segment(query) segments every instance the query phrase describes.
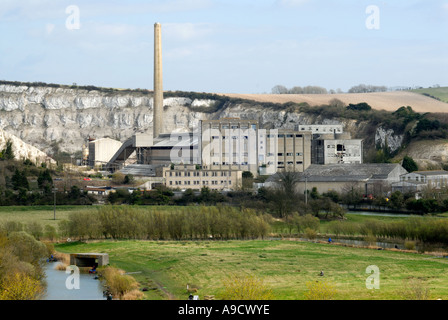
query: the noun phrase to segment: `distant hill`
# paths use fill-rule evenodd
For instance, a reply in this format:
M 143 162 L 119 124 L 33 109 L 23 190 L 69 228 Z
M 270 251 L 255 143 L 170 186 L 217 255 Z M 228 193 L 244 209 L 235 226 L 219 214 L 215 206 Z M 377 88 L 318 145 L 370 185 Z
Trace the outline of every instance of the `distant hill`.
M 418 93 L 437 100 L 448 103 L 448 87 L 440 87 L 436 88 L 426 88 L 411 90 L 411 92 Z
M 222 94 L 233 98 L 246 99 L 260 102 L 283 103 L 291 102 L 300 103 L 307 103 L 312 106 L 328 104 L 331 100 L 336 99 L 340 100 L 347 105 L 351 103 L 354 104 L 365 102 L 369 104 L 374 109 L 379 110 L 394 111 L 403 106 L 411 106 L 413 110 L 417 112 L 448 113 L 448 103 L 415 92 L 396 91 L 391 92 L 340 94 L 310 94 L 306 95 L 298 94 Z M 448 101 L 448 90 L 446 100 Z M 441 91 L 438 93 L 441 95 Z

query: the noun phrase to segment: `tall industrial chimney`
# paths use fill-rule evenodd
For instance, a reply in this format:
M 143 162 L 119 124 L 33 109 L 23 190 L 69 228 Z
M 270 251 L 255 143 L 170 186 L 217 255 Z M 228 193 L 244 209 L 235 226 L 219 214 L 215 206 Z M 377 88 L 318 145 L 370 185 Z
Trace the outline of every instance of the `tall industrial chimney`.
M 154 104 L 153 127 L 153 138 L 155 139 L 162 133 L 163 127 L 163 88 L 162 65 L 162 48 L 161 27 L 161 23 L 155 23 L 154 28 Z

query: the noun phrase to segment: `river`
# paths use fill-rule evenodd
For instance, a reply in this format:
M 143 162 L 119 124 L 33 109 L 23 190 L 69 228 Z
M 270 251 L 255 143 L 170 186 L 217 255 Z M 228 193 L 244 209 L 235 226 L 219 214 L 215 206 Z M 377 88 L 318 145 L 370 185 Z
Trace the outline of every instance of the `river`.
M 71 276 L 71 274 L 66 274 L 65 271 L 56 270 L 57 262 L 47 263 L 45 270 L 47 286 L 46 293 L 42 300 L 107 300 L 103 295 L 103 286 L 99 280 L 95 279 L 96 275 L 92 274 L 85 274 L 83 273 L 79 274 L 79 289 L 73 289 L 71 290 L 67 289 L 66 284 L 67 278 Z
M 382 212 L 368 211 L 347 211 L 346 214 L 360 215 L 369 216 L 374 216 L 393 217 L 409 217 L 414 216 L 416 215 L 408 214 L 389 213 Z

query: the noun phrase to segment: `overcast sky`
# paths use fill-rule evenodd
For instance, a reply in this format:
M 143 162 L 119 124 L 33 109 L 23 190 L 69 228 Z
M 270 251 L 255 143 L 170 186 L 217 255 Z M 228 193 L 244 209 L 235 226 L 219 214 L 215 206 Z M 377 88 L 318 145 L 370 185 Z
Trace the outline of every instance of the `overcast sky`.
M 288 87 L 314 85 L 345 91 L 357 84 L 396 86 L 448 86 L 448 0 L 394 0 L 389 1 L 357 0 L 150 0 L 89 0 L 0 0 L 0 80 L 87 85 L 121 88 L 153 88 L 153 29 L 155 21 L 162 24 L 164 82 L 164 90 L 231 93 L 269 93 L 274 86 L 280 84 Z

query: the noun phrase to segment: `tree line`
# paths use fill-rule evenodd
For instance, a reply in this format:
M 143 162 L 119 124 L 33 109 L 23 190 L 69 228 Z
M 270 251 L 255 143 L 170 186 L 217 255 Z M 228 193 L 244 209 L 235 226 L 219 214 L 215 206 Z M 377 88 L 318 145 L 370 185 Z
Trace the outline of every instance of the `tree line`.
M 433 217 L 418 217 L 414 216 L 403 220 L 386 222 L 372 219 L 361 223 L 352 223 L 340 221 L 331 221 L 326 231 L 337 236 L 341 235 L 352 236 L 362 235 L 367 236 L 372 236 L 385 239 L 389 239 L 414 240 L 422 243 L 441 244 L 448 244 L 448 219 Z
M 216 239 L 220 240 L 239 239 L 253 239 L 266 237 L 270 229 L 271 216 L 267 215 L 257 214 L 255 210 L 238 208 L 226 206 L 200 207 L 188 207 L 177 210 L 166 211 L 151 207 L 146 210 L 139 210 L 131 206 L 104 206 L 93 212 L 74 212 L 69 215 L 69 219 L 60 222 L 59 231 L 61 236 L 85 240 L 90 239 L 134 239 L 157 240 L 193 240 Z

